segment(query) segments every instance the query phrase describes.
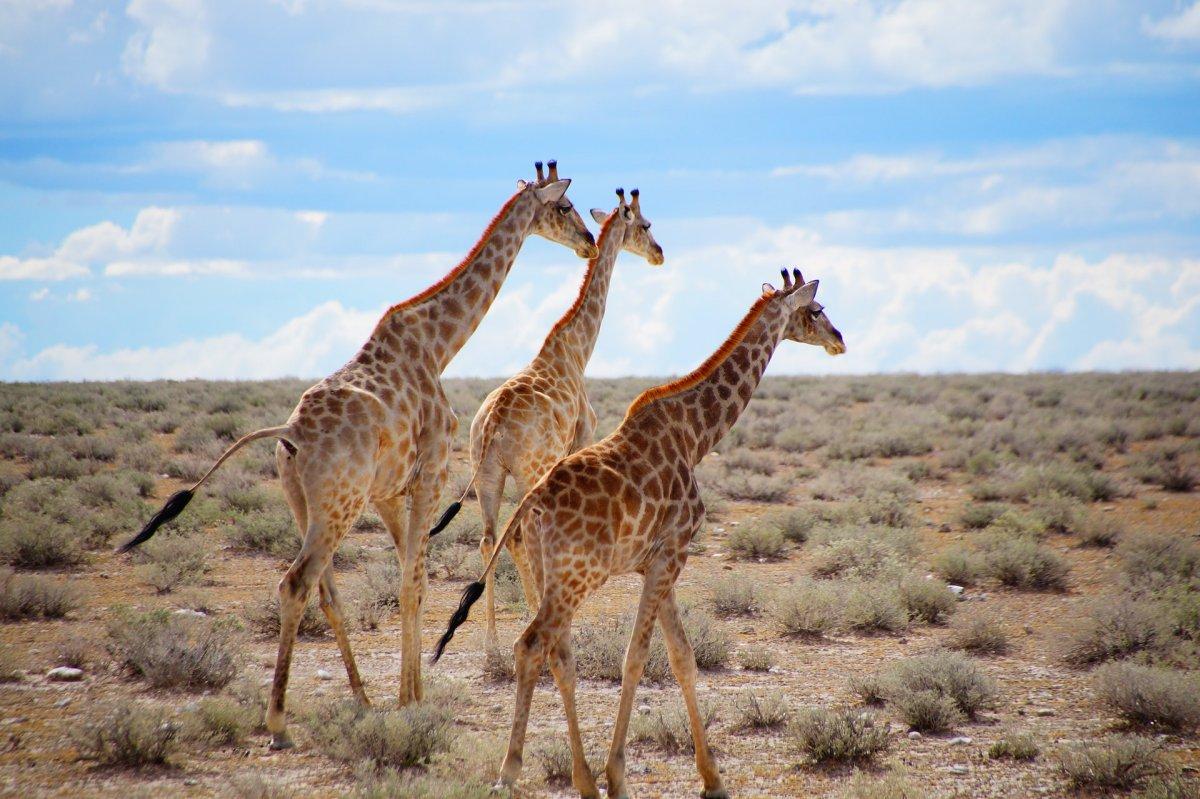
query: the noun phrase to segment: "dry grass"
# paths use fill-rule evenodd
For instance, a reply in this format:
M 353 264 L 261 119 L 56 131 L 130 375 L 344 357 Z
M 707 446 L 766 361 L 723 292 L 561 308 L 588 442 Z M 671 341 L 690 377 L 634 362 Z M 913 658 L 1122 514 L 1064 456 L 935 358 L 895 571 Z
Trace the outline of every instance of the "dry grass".
M 124 610 L 108 625 L 109 651 L 130 673 L 143 679 L 156 688 L 177 688 L 191 690 L 221 688 L 229 684 L 237 674 L 240 666 L 240 646 L 233 626 L 226 622 L 186 617 L 163 611 L 139 614 Z
M 793 744 L 810 763 L 819 764 L 833 762 L 840 763 L 865 761 L 888 749 L 891 742 L 886 726 L 878 726 L 871 715 L 848 709 L 833 711 L 821 708 L 800 710 L 789 728 L 789 736 Z
M 1170 669 L 1141 666 L 1128 663 L 1113 663 L 1101 667 L 1096 674 L 1096 689 L 1100 699 L 1125 720 L 1132 724 L 1174 730 L 1190 730 L 1200 725 L 1200 677 Z
M 306 720 L 315 744 L 329 757 L 350 763 L 369 762 L 377 768 L 403 769 L 428 763 L 434 755 L 448 750 L 453 740 L 452 708 L 428 701 L 392 710 L 367 709 L 351 702 L 329 703 L 316 707 Z
M 995 620 L 981 616 L 976 616 L 965 623 L 956 627 L 946 641 L 948 647 L 978 655 L 1003 655 L 1009 650 L 1009 640 L 1003 626 Z
M 11 620 L 38 618 L 62 618 L 80 605 L 79 593 L 67 583 L 52 578 L 35 575 L 16 574 L 10 569 L 0 567 L 0 619 Z
M 1159 744 L 1148 738 L 1129 735 L 1110 735 L 1095 742 L 1073 746 L 1066 749 L 1060 754 L 1060 769 L 1073 788 L 1101 791 L 1127 791 L 1138 787 L 1154 777 L 1163 774 L 1168 770 Z
M 996 760 L 1005 759 L 1020 761 L 1031 761 L 1037 758 L 1040 753 L 1040 748 L 1032 735 L 1028 734 L 1005 735 L 989 747 L 987 753 L 989 758 Z
M 179 727 L 162 710 L 130 702 L 97 706 L 74 733 L 74 739 L 81 757 L 109 767 L 132 768 L 169 765 L 169 757 L 176 750 Z

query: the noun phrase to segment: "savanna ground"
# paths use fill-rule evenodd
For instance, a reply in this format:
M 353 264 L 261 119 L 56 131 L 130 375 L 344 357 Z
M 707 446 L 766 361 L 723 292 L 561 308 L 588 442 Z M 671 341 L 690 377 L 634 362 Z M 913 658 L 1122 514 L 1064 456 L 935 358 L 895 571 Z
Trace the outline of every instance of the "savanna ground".
M 768 378 L 733 432 L 700 468 L 709 514 L 679 584 L 701 667 L 700 700 L 711 714 L 710 739 L 733 797 L 856 797 L 1197 796 L 1200 671 L 1200 374 Z M 509 563 L 499 574 L 501 652 L 482 653 L 482 604 L 439 665 L 423 670 L 432 701 L 397 712 L 399 655 L 394 552 L 376 517 L 368 513 L 342 545 L 336 565 L 354 647 L 375 710 L 353 709 L 338 651 L 314 603 L 296 651 L 288 700 L 295 751 L 268 753 L 260 713 L 275 651 L 273 591 L 298 543 L 265 442 L 237 455 L 182 516 L 133 557 L 110 554 L 170 493 L 197 477 L 238 434 L 285 420 L 305 382 L 0 385 L 0 719 L 0 793 L 25 796 L 486 796 L 507 739 L 513 700 L 510 646 L 527 616 Z M 639 578 L 621 576 L 590 598 L 576 618 L 580 716 L 591 765 L 601 771 L 617 701 L 623 622 L 635 607 Z M 699 788 L 675 685 L 659 644 L 638 694 L 628 756 L 631 791 L 638 797 L 691 797 Z M 424 622 L 427 653 L 477 567 L 478 511 L 472 503 L 434 544 Z M 520 796 L 569 796 L 559 694 L 546 678 L 535 695 Z M 461 421 L 449 495 L 467 479 L 466 429 L 478 404 L 494 382 L 467 379 L 446 386 Z M 617 425 L 629 400 L 652 381 L 618 380 L 590 384 L 602 434 Z M 82 680 L 61 683 L 47 676 L 57 666 L 82 668 Z

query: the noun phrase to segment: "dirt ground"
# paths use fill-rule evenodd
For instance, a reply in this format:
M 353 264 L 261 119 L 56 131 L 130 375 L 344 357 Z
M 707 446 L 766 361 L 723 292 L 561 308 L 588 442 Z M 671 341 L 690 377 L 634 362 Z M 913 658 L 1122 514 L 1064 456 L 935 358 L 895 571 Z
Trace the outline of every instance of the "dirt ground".
M 84 604 L 63 620 L 0 623 L 0 643 L 14 655 L 25 676 L 18 682 L 0 684 L 0 794 L 15 796 L 236 796 L 230 777 L 257 773 L 294 796 L 342 796 L 354 789 L 352 769 L 317 752 L 302 724 L 292 721 L 298 748 L 278 754 L 267 750 L 265 734 L 253 735 L 245 746 L 181 750 L 170 769 L 135 771 L 106 770 L 79 759 L 70 733 L 98 702 L 134 696 L 185 709 L 197 695 L 149 689 L 100 657 L 78 683 L 53 683 L 44 677 L 64 642 L 89 640 L 102 652 L 106 625 L 117 605 L 138 609 L 203 607 L 207 614 L 241 616 L 271 591 L 288 564 L 282 559 L 234 550 L 214 533 L 210 571 L 201 585 L 162 595 L 149 588 L 130 559 L 96 551 L 83 566 L 63 573 L 80 592 Z M 982 613 L 1002 623 L 1012 642 L 1010 653 L 977 661 L 1000 686 L 1001 699 L 994 709 L 948 734 L 911 738 L 887 709 L 879 711 L 895 732 L 892 748 L 866 769 L 880 774 L 897 770 L 930 797 L 1050 797 L 1071 795 L 1054 754 L 1056 747 L 1121 729 L 1113 715 L 1094 698 L 1090 674 L 1062 663 L 1060 642 L 1091 601 L 1117 582 L 1115 550 L 1081 547 L 1072 535 L 1050 535 L 1045 541 L 1071 564 L 1068 591 L 1020 591 L 988 583 L 966 590 L 955 621 Z M 836 634 L 816 641 L 782 638 L 764 615 L 724 620 L 739 648 L 761 643 L 775 652 L 777 666 L 768 673 L 745 672 L 735 665 L 700 675 L 701 701 L 719 708 L 709 736 L 732 797 L 830 797 L 846 786 L 853 769 L 804 767 L 784 732 L 734 732 L 726 707 L 747 687 L 763 695 L 782 694 L 792 707 L 855 705 L 848 678 L 874 673 L 898 659 L 937 650 L 949 633 L 945 625 L 915 625 L 902 634 Z M 470 767 L 497 769 L 511 719 L 514 687 L 486 679 L 482 672 L 483 608 L 479 605 L 439 665 L 423 667 L 426 679 L 455 678 L 460 689 L 456 725 L 478 750 Z M 811 552 L 800 546 L 784 560 L 763 563 L 731 559 L 725 545 L 729 532 L 779 504 L 730 501 L 709 523 L 701 550 L 692 555 L 679 583 L 680 596 L 704 603 L 714 582 L 732 572 L 767 586 L 784 585 L 808 573 Z M 1141 484 L 1133 495 L 1095 504 L 1093 510 L 1120 518 L 1131 535 L 1147 531 L 1194 534 L 1200 527 L 1200 493 L 1171 493 Z M 925 564 L 936 551 L 970 536 L 957 521 L 973 479 L 964 472 L 948 472 L 937 480 L 919 480 L 913 509 Z M 292 715 L 316 702 L 350 696 L 332 635 L 297 644 L 288 698 Z M 697 796 L 700 784 L 690 755 L 667 756 L 649 744 L 631 744 L 627 755 L 631 794 L 640 798 Z M 352 629 L 351 642 L 373 704 L 394 707 L 400 669 L 399 619 L 392 613 L 376 631 Z M 544 680 L 535 694 L 521 797 L 568 797 L 572 790 L 542 785 L 536 760 L 537 747 L 565 734 L 560 699 L 551 682 Z M 579 717 L 589 750 L 604 751 L 616 710 L 618 685 L 581 680 L 578 693 Z M 635 607 L 640 578 L 625 576 L 613 579 L 581 607 L 576 624 L 621 614 Z M 428 654 L 458 600 L 464 581 L 432 578 L 424 615 L 424 651 Z M 990 744 L 1012 732 L 1032 732 L 1044 753 L 1031 763 L 991 760 L 985 754 Z M 272 675 L 275 640 L 246 635 L 244 672 L 265 685 Z M 1200 745 L 1195 737 L 1165 736 L 1170 757 L 1189 768 L 1200 766 Z M 678 700 L 678 687 L 643 683 L 636 702 L 656 709 Z M 392 545 L 384 532 L 353 532 L 350 542 L 385 557 Z M 508 646 L 523 627 L 523 614 L 500 608 L 500 640 Z M 179 480 L 159 479 L 156 502 L 184 484 Z M 819 473 L 823 461 L 809 452 L 797 461 Z M 1127 456 L 1110 455 L 1107 467 L 1119 472 Z M 790 504 L 810 502 L 797 490 Z M 350 570 L 340 578 L 345 586 L 354 581 Z M 937 451 L 922 458 L 936 463 Z

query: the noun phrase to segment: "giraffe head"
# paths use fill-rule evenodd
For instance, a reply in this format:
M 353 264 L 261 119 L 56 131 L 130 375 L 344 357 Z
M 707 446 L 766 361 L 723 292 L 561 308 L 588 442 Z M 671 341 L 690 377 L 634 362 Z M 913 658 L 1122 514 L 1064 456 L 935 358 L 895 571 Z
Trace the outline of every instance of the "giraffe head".
M 617 217 L 614 223 L 625 224 L 627 228 L 622 249 L 644 258 L 652 265 L 660 265 L 664 262 L 663 250 L 650 233 L 651 223 L 643 216 L 640 206 L 640 193 L 638 189 L 631 190 L 629 203 L 627 205 L 624 188 L 617 188 L 616 193 L 619 199 L 619 204 L 613 212 Z M 591 214 L 598 223 L 604 224 L 610 215 L 600 209 L 592 209 Z
M 819 281 L 805 282 L 800 269 L 794 269 L 791 275 L 787 269 L 782 269 L 783 287 L 780 291 L 791 312 L 784 334 L 785 339 L 797 342 L 822 346 L 829 355 L 839 355 L 846 352 L 846 346 L 840 332 L 834 327 L 820 303 L 814 300 Z
M 535 162 L 536 180 L 532 182 L 518 181 L 518 191 L 530 194 L 535 210 L 530 232 L 570 248 L 581 258 L 589 259 L 598 255 L 598 249 L 593 236 L 586 226 L 580 215 L 565 195 L 571 180 L 558 178 L 557 162 L 552 160 L 547 163 L 548 172 L 543 175 L 543 163 Z

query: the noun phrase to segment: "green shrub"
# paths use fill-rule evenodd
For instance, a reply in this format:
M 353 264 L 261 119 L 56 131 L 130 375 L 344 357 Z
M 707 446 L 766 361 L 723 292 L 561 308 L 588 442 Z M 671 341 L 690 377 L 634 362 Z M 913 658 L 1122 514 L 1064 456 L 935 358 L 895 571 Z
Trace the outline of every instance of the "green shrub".
M 1078 526 L 1080 542 L 1083 546 L 1108 548 L 1116 545 L 1124 534 L 1124 527 L 1119 520 L 1109 515 L 1091 514 L 1081 520 Z
M 936 574 L 948 583 L 964 586 L 970 586 L 975 584 L 986 570 L 986 564 L 981 556 L 970 550 L 957 546 L 953 546 L 942 550 L 931 560 L 931 567 Z
M 912 575 L 899 583 L 899 596 L 907 612 L 909 619 L 930 624 L 942 623 L 957 610 L 957 598 L 950 590 L 947 584 L 941 580 L 920 578 Z
M 1066 561 L 1049 549 L 1025 537 L 1005 535 L 986 541 L 986 567 L 989 574 L 1003 584 L 1017 588 L 1039 590 L 1065 590 L 1066 578 L 1070 568 Z
M 245 705 L 230 697 L 211 697 L 200 700 L 183 725 L 183 734 L 186 739 L 210 746 L 222 746 L 240 744 L 257 726 L 260 712 L 257 708 Z
M 813 574 L 820 577 L 856 577 L 862 579 L 874 578 L 886 572 L 899 570 L 913 549 L 915 539 L 910 531 L 887 527 L 839 527 L 819 529 L 811 539 L 814 544 L 812 570 Z
M 867 760 L 889 748 L 891 741 L 885 726 L 878 726 L 870 715 L 848 710 L 833 711 L 816 708 L 804 710 L 797 714 L 789 729 L 790 737 L 794 745 L 811 763 L 852 762 Z
M 69 526 L 44 517 L 8 516 L 0 520 L 0 560 L 15 568 L 32 570 L 67 567 L 81 563 L 84 557 L 77 535 Z
M 842 593 L 841 622 L 846 628 L 866 632 L 896 632 L 908 627 L 909 615 L 900 591 L 894 583 L 884 580 L 848 583 Z
M 941 733 L 949 731 L 962 721 L 963 717 L 953 699 L 934 690 L 916 690 L 896 695 L 890 702 L 910 729 L 922 732 Z
M 200 537 L 168 536 L 156 537 L 137 550 L 146 562 L 141 569 L 143 578 L 159 593 L 168 593 L 183 585 L 193 585 L 199 582 L 208 570 L 209 545 Z
M 1134 586 L 1148 588 L 1159 588 L 1168 584 L 1184 582 L 1200 578 L 1200 545 L 1179 535 L 1163 534 L 1142 534 L 1126 541 L 1118 549 L 1124 573 Z
M 290 560 L 295 558 L 301 548 L 301 538 L 296 529 L 294 520 L 285 509 L 267 510 L 246 516 L 239 517 L 229 534 L 229 544 L 235 548 L 272 555 Z
M 1128 791 L 1165 772 L 1166 767 L 1159 744 L 1147 738 L 1129 735 L 1109 735 L 1093 743 L 1077 745 L 1067 748 L 1061 755 L 1060 768 L 1072 787 L 1079 789 Z
M 806 541 L 819 520 L 813 512 L 803 509 L 789 509 L 774 512 L 766 517 L 766 521 L 777 527 L 787 541 L 796 544 L 802 544 Z
M 771 601 L 770 614 L 776 629 L 784 635 L 809 637 L 824 635 L 838 624 L 841 599 L 835 589 L 828 584 L 801 578 L 793 585 L 781 589 Z
M 746 523 L 733 529 L 729 534 L 727 543 L 730 551 L 735 557 L 745 560 L 779 559 L 786 553 L 786 543 L 782 531 L 773 524 L 760 521 Z
M 926 799 L 927 795 L 924 787 L 915 787 L 898 774 L 889 774 L 878 778 L 856 770 L 848 785 L 837 794 L 838 799 Z
M 711 596 L 711 603 L 714 610 L 720 616 L 752 615 L 757 612 L 761 604 L 760 589 L 754 581 L 735 574 L 722 574 L 715 579 Z
M 1005 506 L 993 503 L 973 503 L 964 507 L 959 516 L 960 523 L 967 529 L 982 529 L 987 527 L 995 521 L 1006 510 Z
M 744 730 L 752 730 L 775 729 L 783 726 L 788 719 L 789 710 L 786 702 L 777 692 L 760 696 L 749 690 L 745 690 L 734 699 L 735 729 Z
M 1006 735 L 991 745 L 987 751 L 988 757 L 994 760 L 1005 759 L 1020 761 L 1033 761 L 1040 753 L 1040 749 L 1032 735 L 1023 733 Z
M 958 710 L 972 719 L 978 711 L 993 706 L 998 696 L 996 685 L 974 662 L 959 653 L 944 652 L 901 660 L 886 673 L 885 683 L 889 701 L 898 702 L 907 695 L 923 691 L 931 691 L 947 697 L 953 701 Z

